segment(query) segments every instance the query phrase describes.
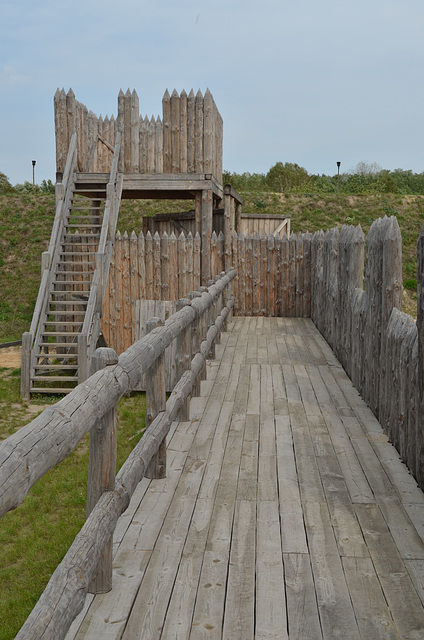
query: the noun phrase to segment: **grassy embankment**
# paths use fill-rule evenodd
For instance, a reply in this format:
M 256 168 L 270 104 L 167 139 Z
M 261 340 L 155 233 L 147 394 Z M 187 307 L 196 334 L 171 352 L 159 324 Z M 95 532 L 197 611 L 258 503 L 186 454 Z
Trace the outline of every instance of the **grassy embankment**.
M 20 339 L 22 334 L 29 326 L 40 280 L 40 258 L 42 251 L 47 249 L 54 213 L 54 196 L 18 194 L 0 197 L 0 342 Z M 242 193 L 244 200 L 243 212 L 284 213 L 292 216 L 292 228 L 293 232 L 325 230 L 336 225 L 351 224 L 360 224 L 366 234 L 374 218 L 395 214 L 401 227 L 403 242 L 403 275 L 405 280 L 416 277 L 416 241 L 424 220 L 424 196 L 406 196 L 388 195 L 382 196 L 348 195 L 302 195 L 253 192 Z M 121 207 L 119 225 L 120 231 L 140 231 L 142 214 L 163 211 L 185 211 L 190 204 L 185 201 L 124 201 Z M 408 299 L 406 310 L 413 313 L 413 301 Z
M 39 482 L 17 510 L 7 514 L 0 520 L 0 640 L 13 638 L 36 602 L 46 583 L 84 521 L 88 457 L 87 444 L 85 440 L 68 459 Z M 54 196 L 18 194 L 0 197 L 0 343 L 18 339 L 29 326 L 40 280 L 40 256 L 47 248 L 54 215 Z M 243 192 L 245 212 L 282 213 L 291 215 L 292 231 L 315 231 L 345 224 L 360 224 L 366 234 L 374 218 L 396 214 L 403 235 L 403 279 L 414 278 L 416 273 L 416 243 L 424 218 L 424 196 L 353 196 L 285 195 L 273 193 Z M 29 405 L 19 397 L 19 370 L 0 369 L 0 439 L 5 438 L 33 418 L 48 403 L 58 399 L 34 398 Z M 119 464 L 123 462 L 139 438 L 144 417 L 144 396 L 139 394 L 121 401 L 119 411 Z M 183 211 L 187 209 L 188 202 L 128 201 L 122 204 L 119 225 L 120 231 L 140 231 L 142 214 L 163 211 Z M 404 299 L 406 311 L 414 315 L 416 294 L 407 292 Z

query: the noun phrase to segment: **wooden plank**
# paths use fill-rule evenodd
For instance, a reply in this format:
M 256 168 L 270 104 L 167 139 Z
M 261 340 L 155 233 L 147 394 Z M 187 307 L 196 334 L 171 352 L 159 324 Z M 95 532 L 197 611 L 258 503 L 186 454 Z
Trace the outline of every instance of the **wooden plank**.
M 345 637 L 353 640 L 360 637 L 341 561 L 334 536 L 329 514 L 325 503 L 309 499 L 303 501 L 306 527 L 313 574 L 316 587 L 317 600 L 324 638 L 329 637 Z
M 321 626 L 316 597 L 314 581 L 311 568 L 309 554 L 283 553 L 285 575 L 289 637 L 305 640 L 321 640 L 323 636 Z
M 170 101 L 171 117 L 171 173 L 180 173 L 180 138 L 181 116 L 181 110 L 180 97 L 175 89 L 174 90 L 171 95 Z
M 162 107 L 163 111 L 162 122 L 163 148 L 163 173 L 172 173 L 172 143 L 171 132 L 172 128 L 171 111 L 171 99 L 167 88 L 162 99 Z
M 256 503 L 249 500 L 237 500 L 235 510 L 234 529 L 232 533 L 231 548 L 223 628 L 223 636 L 237 640 L 243 640 L 254 637 L 255 621 L 255 605 L 254 601 L 255 591 L 256 508 Z
M 196 168 L 195 165 L 195 98 L 194 93 L 192 88 L 187 99 L 187 171 L 190 173 L 195 173 Z
M 358 624 L 361 640 L 387 639 L 394 640 L 399 638 L 398 632 L 389 610 L 371 559 L 363 558 L 343 557 L 342 562 Z
M 187 93 L 183 89 L 180 95 L 180 164 L 179 171 L 182 173 L 187 173 L 188 169 L 188 142 L 187 138 L 188 134 L 188 100 Z
M 284 571 L 281 550 L 280 525 L 278 506 L 275 501 L 259 501 L 258 506 L 257 522 L 256 579 L 256 615 L 255 638 L 263 640 L 271 638 L 288 638 L 287 629 L 287 614 L 285 604 L 285 590 Z
M 405 565 L 401 558 L 385 521 L 377 505 L 356 505 L 355 509 L 369 549 L 372 560 L 386 600 L 396 624 L 396 628 L 400 637 L 419 638 L 424 628 L 424 611 Z
M 204 132 L 204 102 L 202 93 L 199 88 L 195 98 L 195 119 L 194 140 L 195 142 L 194 147 L 194 151 L 195 173 L 203 173 L 204 169 L 204 152 L 203 148 Z
M 282 548 L 284 553 L 308 553 L 308 547 L 306 539 L 298 476 L 296 466 L 289 416 L 276 416 L 277 457 L 278 469 L 279 506 L 280 504 Z
M 245 424 L 245 417 L 238 415 L 232 417 L 229 436 L 216 495 L 207 542 L 207 546 L 203 561 L 200 583 L 204 588 L 199 590 L 193 617 L 193 624 L 190 638 L 194 640 L 201 638 L 221 638 L 225 603 L 225 588 L 227 577 L 230 549 L 230 545 L 236 497 L 238 470 L 242 446 L 242 436 Z

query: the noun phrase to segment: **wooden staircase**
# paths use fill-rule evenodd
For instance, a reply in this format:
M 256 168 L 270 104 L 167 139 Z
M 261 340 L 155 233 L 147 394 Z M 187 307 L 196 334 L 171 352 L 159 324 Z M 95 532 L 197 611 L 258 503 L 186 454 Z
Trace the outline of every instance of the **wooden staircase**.
M 76 135 L 71 142 L 63 182 L 56 185 L 56 215 L 48 252 L 43 254 L 42 279 L 30 331 L 23 335 L 21 393 L 23 397 L 29 398 L 31 393 L 63 394 L 68 392 L 90 375 L 91 356 L 97 345 L 100 334 L 100 321 L 122 189 L 122 175 L 117 173 L 117 169 L 120 147 L 120 139 L 116 143 L 111 174 L 97 175 L 94 182 L 78 182 L 76 171 Z

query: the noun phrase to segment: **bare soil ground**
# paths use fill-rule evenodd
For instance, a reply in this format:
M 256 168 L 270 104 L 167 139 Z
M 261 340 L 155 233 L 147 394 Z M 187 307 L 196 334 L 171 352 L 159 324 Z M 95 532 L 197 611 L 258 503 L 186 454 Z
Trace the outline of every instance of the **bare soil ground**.
M 21 347 L 19 346 L 17 347 L 11 347 L 3 349 L 0 349 L 0 367 L 7 368 L 19 368 L 21 365 Z

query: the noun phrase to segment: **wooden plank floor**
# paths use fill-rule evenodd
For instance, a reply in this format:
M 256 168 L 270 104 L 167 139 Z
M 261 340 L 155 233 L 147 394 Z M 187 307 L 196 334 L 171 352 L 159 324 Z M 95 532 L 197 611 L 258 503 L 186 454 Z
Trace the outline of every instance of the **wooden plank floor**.
M 202 383 L 202 396 L 191 401 L 191 421 L 175 425 L 168 444 L 169 471 L 166 480 L 142 480 L 127 512 L 122 517 L 115 532 L 114 587 L 110 594 L 87 597 L 86 606 L 67 636 L 67 640 L 187 640 L 211 639 L 240 640 L 316 640 L 334 638 L 371 640 L 424 638 L 424 498 L 374 418 L 357 393 L 331 351 L 310 320 L 275 318 L 235 318 L 217 349 L 217 359 L 208 363 L 208 379 Z

